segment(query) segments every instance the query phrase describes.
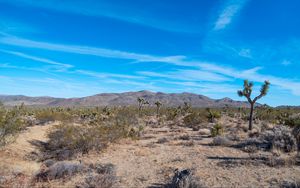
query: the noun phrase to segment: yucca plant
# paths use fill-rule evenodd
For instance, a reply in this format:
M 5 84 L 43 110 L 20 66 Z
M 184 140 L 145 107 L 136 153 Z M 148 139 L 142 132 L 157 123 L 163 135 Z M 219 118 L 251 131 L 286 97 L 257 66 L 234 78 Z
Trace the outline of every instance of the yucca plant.
M 163 104 L 159 101 L 157 101 L 156 103 L 155 101 L 156 109 L 156 114 L 158 118 L 159 116 L 159 111 L 162 105 Z
M 266 96 L 269 90 L 270 83 L 269 81 L 265 81 L 260 90 L 260 94 L 253 99 L 251 99 L 251 97 L 253 86 L 254 85 L 253 82 L 249 82 L 248 80 L 244 80 L 244 86 L 243 90 L 238 90 L 237 92 L 240 97 L 246 97 L 247 100 L 250 104 L 249 124 L 249 130 L 252 130 L 253 124 L 253 116 L 254 106 L 257 101 L 258 100 L 264 96 Z
M 138 104 L 138 110 L 140 115 L 141 113 L 142 108 L 145 104 L 146 105 L 150 103 L 143 98 L 139 97 L 137 98 Z

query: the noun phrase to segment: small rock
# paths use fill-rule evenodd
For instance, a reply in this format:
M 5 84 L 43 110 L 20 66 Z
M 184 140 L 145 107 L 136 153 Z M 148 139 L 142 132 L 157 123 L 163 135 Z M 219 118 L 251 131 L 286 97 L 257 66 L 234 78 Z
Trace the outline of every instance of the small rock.
M 210 135 L 211 131 L 208 129 L 202 128 L 204 129 L 199 129 L 199 134 L 202 135 Z

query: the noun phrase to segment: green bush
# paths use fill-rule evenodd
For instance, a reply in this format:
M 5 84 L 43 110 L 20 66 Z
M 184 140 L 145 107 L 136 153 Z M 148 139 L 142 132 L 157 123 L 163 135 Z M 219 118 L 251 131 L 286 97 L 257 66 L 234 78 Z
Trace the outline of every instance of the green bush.
M 14 141 L 15 138 L 22 129 L 24 126 L 20 115 L 20 111 L 18 107 L 16 107 L 12 109 L 5 109 L 1 107 L 0 110 L 0 147 L 5 145 L 13 141 Z
M 219 119 L 221 117 L 221 113 L 220 112 L 215 110 L 211 110 L 210 108 L 207 108 L 207 114 L 208 112 L 207 117 L 210 123 L 211 121 L 211 123 L 215 122 L 215 119 Z
M 57 126 L 48 134 L 49 140 L 47 147 L 47 150 L 53 151 L 58 150 L 69 150 L 73 154 L 79 153 L 83 154 L 87 153 L 92 150 L 96 151 L 100 151 L 105 148 L 108 144 L 116 141 L 120 139 L 129 137 L 134 139 L 138 138 L 143 130 L 142 124 L 138 122 L 136 115 L 131 114 L 127 109 L 123 109 L 116 112 L 115 116 L 111 116 L 107 119 L 97 119 L 93 121 L 83 124 L 63 123 Z
M 211 136 L 214 137 L 218 136 L 223 134 L 223 127 L 219 124 L 217 124 L 213 126 L 211 130 Z
M 206 118 L 203 113 L 198 112 L 194 111 L 191 112 L 191 113 L 184 117 L 184 125 L 188 127 L 192 128 L 199 125 L 200 124 L 204 122 L 207 122 Z
M 289 118 L 285 120 L 285 124 L 291 127 L 295 127 L 300 126 L 300 117 L 296 118 Z

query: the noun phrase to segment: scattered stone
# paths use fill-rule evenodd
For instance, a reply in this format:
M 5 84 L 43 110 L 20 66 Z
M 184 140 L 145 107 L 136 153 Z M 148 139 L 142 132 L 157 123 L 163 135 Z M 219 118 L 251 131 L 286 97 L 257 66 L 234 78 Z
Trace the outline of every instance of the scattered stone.
M 211 133 L 212 132 L 208 129 L 204 129 L 206 128 L 202 129 L 199 129 L 199 134 L 202 135 L 210 135 Z

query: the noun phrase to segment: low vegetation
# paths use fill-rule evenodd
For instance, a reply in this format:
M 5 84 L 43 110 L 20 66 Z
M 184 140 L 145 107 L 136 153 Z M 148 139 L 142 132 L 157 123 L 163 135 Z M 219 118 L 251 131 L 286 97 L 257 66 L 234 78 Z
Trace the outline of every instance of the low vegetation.
M 217 182 L 213 184 L 206 183 L 195 171 L 188 168 L 192 166 L 206 165 L 219 176 L 218 171 L 230 168 L 237 168 L 244 172 L 244 168 L 255 169 L 259 165 L 263 168 L 267 168 L 266 173 L 277 167 L 276 173 L 280 174 L 279 167 L 294 168 L 299 168 L 300 162 L 300 109 L 287 107 L 273 108 L 266 105 L 255 105 L 258 100 L 267 94 L 270 83 L 266 81 L 257 97 L 251 99 L 253 83 L 245 81 L 243 91 L 238 92 L 240 96 L 245 96 L 250 104 L 250 108 L 241 107 L 235 108 L 228 106 L 217 108 L 194 108 L 189 102 L 177 107 L 165 107 L 162 101 L 157 101 L 152 104 L 142 98 L 137 98 L 137 106 L 101 107 L 56 107 L 50 108 L 18 106 L 14 107 L 5 107 L 0 105 L 0 147 L 7 145 L 15 140 L 22 131 L 32 126 L 51 127 L 45 134 L 47 139 L 43 141 L 33 140 L 27 140 L 38 149 L 31 152 L 22 157 L 31 162 L 36 161 L 42 164 L 39 170 L 34 173 L 34 177 L 16 176 L 10 179 L 2 179 L 8 171 L 0 170 L 0 183 L 10 186 L 14 178 L 24 179 L 29 178 L 27 182 L 29 186 L 46 187 L 53 183 L 59 182 L 53 186 L 69 182 L 77 188 L 94 187 L 108 188 L 113 187 L 118 187 L 124 183 L 130 185 L 125 177 L 116 176 L 118 170 L 123 170 L 129 177 L 131 166 L 122 163 L 129 163 L 137 168 L 138 173 L 143 173 L 142 169 L 148 169 L 150 173 L 160 176 L 161 186 L 173 188 L 208 187 L 214 185 L 222 185 Z M 299 181 L 293 179 L 290 183 L 281 179 L 271 182 L 278 187 L 297 186 Z M 134 177 L 134 186 L 141 186 L 145 182 L 149 183 L 146 175 Z M 105 154 L 112 146 L 111 152 L 122 160 L 117 167 L 118 160 L 113 165 L 109 159 L 116 156 L 111 155 L 105 158 Z M 174 167 L 183 167 L 186 164 L 187 169 L 179 170 Z M 101 163 L 105 159 L 110 163 Z M 223 183 L 227 180 L 218 179 Z M 150 164 L 145 164 L 145 158 Z M 213 156 L 216 152 L 220 156 Z M 116 147 L 122 144 L 123 148 Z M 148 160 L 149 155 L 154 157 Z M 154 170 L 148 168 L 159 168 Z

